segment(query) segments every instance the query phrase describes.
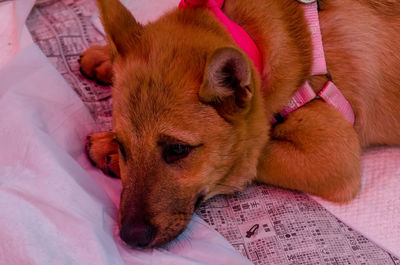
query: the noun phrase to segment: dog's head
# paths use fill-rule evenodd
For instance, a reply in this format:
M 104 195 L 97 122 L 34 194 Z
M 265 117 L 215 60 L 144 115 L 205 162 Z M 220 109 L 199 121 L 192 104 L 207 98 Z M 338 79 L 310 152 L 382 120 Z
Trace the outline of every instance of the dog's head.
M 188 224 L 196 207 L 200 202 L 217 194 L 233 192 L 243 187 L 256 176 L 258 157 L 268 137 L 268 125 L 259 92 L 260 81 L 255 69 L 244 54 L 234 46 L 233 41 L 213 17 L 203 10 L 177 10 L 144 27 L 138 23 L 126 9 L 116 1 L 105 0 L 99 2 L 104 26 L 113 58 L 114 76 L 113 99 L 113 128 L 120 151 L 120 168 L 123 187 L 120 208 L 120 236 L 128 244 L 135 247 L 154 247 L 167 243 L 179 235 Z

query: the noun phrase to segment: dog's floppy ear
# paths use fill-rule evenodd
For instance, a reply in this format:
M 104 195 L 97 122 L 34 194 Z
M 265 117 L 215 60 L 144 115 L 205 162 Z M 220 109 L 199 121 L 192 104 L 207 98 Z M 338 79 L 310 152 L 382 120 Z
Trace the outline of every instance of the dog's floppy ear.
M 122 55 L 126 55 L 139 40 L 141 34 L 143 30 L 143 26 L 135 20 L 130 11 L 125 8 L 118 0 L 98 0 L 98 5 L 100 12 L 101 18 L 111 50 L 113 56 L 117 54 Z
M 245 113 L 249 106 L 253 95 L 251 84 L 252 76 L 249 62 L 241 51 L 231 47 L 224 47 L 216 50 L 209 58 L 206 67 L 204 80 L 199 92 L 200 101 L 214 106 L 217 110 L 224 118 L 229 120 L 239 113 Z

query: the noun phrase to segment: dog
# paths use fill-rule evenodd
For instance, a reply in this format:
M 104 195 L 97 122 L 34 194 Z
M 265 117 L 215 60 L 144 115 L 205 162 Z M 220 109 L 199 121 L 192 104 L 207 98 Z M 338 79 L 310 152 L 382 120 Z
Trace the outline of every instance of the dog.
M 222 11 L 249 34 L 260 50 L 263 67 L 260 73 L 249 58 L 236 44 L 222 24 L 205 8 L 179 8 L 166 14 L 153 23 L 143 26 L 116 0 L 100 0 L 98 3 L 108 42 L 107 46 L 93 46 L 83 53 L 80 60 L 81 70 L 85 75 L 102 83 L 112 83 L 113 113 L 113 131 L 94 134 L 88 137 L 87 152 L 93 163 L 107 174 L 121 178 L 123 187 L 119 215 L 120 237 L 131 247 L 148 248 L 164 245 L 177 237 L 187 226 L 195 209 L 201 202 L 218 194 L 228 194 L 242 189 L 252 181 L 309 193 L 334 202 L 345 203 L 356 197 L 361 185 L 360 155 L 363 149 L 373 146 L 400 145 L 400 2 L 396 0 L 318 0 L 321 32 L 329 75 L 311 75 L 313 59 L 311 34 L 300 2 L 293 0 L 225 0 Z M 274 116 L 286 106 L 297 89 L 307 81 L 317 95 L 331 78 L 351 107 L 355 118 L 354 125 L 345 119 L 341 112 L 317 97 L 276 123 L 270 123 Z

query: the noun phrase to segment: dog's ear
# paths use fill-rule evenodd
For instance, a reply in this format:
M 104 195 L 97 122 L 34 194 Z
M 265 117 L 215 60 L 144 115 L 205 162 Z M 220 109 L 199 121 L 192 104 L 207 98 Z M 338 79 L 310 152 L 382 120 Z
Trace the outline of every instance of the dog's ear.
M 234 48 L 229 47 L 225 47 L 217 50 L 211 55 L 207 62 L 203 84 L 201 86 L 199 93 L 200 100 L 215 107 L 217 110 L 224 118 L 229 120 L 239 113 L 245 113 L 249 108 L 250 103 L 253 96 L 252 88 L 252 75 L 250 65 L 244 54 L 240 51 Z
M 113 56 L 117 54 L 122 55 L 126 55 L 135 45 L 139 40 L 143 30 L 143 26 L 135 20 L 130 11 L 125 8 L 118 0 L 98 0 L 98 5 L 100 12 L 101 18 L 111 50 Z

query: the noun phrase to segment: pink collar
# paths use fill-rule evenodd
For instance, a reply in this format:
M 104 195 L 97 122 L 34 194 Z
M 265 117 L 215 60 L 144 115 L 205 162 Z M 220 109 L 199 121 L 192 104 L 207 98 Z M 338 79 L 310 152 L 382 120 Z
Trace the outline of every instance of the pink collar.
M 216 18 L 223 24 L 230 34 L 238 46 L 247 54 L 249 58 L 253 61 L 254 65 L 260 74 L 262 73 L 262 57 L 260 52 L 253 40 L 244 29 L 234 22 L 229 19 L 222 11 L 221 9 L 224 3 L 224 0 L 181 0 L 179 7 L 180 8 L 206 7 L 209 11 L 213 13 Z
M 257 46 L 247 32 L 237 24 L 229 19 L 221 10 L 225 0 L 181 0 L 179 7 L 182 8 L 205 7 L 212 12 L 215 16 L 226 28 L 236 43 L 248 56 L 261 75 L 263 67 L 261 53 Z M 316 98 L 321 98 L 327 103 L 338 109 L 351 124 L 354 124 L 354 113 L 350 104 L 345 98 L 339 89 L 335 86 L 333 82 L 328 81 L 320 92 L 316 95 L 312 88 L 307 82 L 295 92 L 288 104 L 276 116 L 280 118 L 284 118 L 292 112 Z M 312 39 L 313 53 L 313 63 L 311 75 L 324 75 L 328 74 L 322 41 L 318 13 L 318 3 L 314 0 L 299 0 L 302 4 L 306 20 L 308 24 Z M 279 119 L 273 118 L 272 123 L 276 123 Z

